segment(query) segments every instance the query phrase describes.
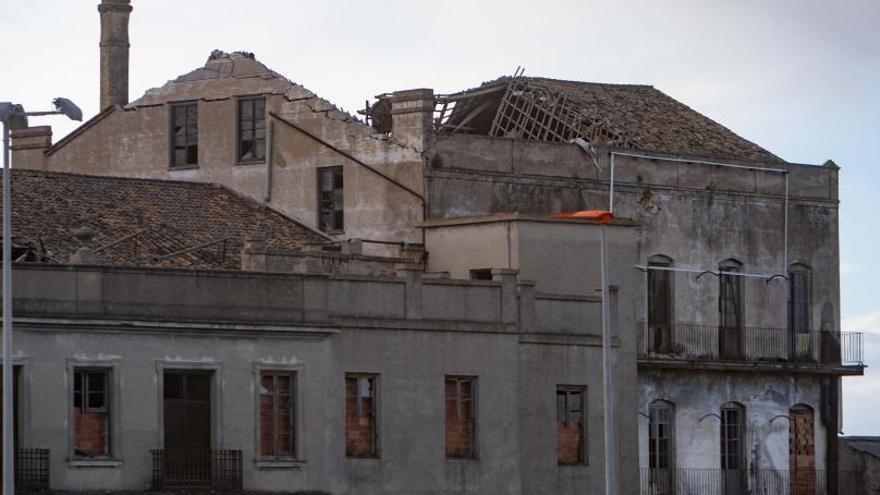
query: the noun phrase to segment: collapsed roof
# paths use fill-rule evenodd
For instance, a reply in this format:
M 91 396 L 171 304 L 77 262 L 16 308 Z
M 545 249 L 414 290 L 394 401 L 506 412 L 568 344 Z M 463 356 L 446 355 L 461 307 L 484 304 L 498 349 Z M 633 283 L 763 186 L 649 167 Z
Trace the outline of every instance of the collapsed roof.
M 462 133 L 557 142 L 570 142 L 579 138 L 593 145 L 692 157 L 778 163 L 783 160 L 651 86 L 593 83 L 514 75 L 485 83 L 480 87 L 454 94 L 437 96 L 436 131 L 441 134 Z
M 67 263 L 71 255 L 84 245 L 82 230 L 88 230 L 91 246 L 97 250 L 97 263 L 109 265 L 223 269 L 240 269 L 240 255 L 244 242 L 252 238 L 264 239 L 269 250 L 297 251 L 308 243 L 319 243 L 326 240 L 307 227 L 223 187 L 207 183 L 81 175 L 65 173 L 14 170 L 12 186 L 14 259 L 23 261 Z

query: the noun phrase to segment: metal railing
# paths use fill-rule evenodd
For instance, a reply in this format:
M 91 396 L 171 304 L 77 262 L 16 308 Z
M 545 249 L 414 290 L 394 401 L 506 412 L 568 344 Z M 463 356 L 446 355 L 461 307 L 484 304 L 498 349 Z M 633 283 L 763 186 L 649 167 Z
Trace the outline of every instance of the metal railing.
M 48 490 L 49 486 L 49 449 L 28 448 L 26 449 L 16 449 L 14 462 L 15 486 L 18 489 L 29 490 Z
M 703 469 L 677 468 L 673 469 L 657 469 L 641 468 L 640 473 L 640 495 L 826 495 L 832 492 L 828 486 L 829 478 L 826 472 L 821 470 L 790 471 L 786 470 L 751 470 Z M 862 472 L 842 471 L 837 474 L 837 495 L 860 495 L 865 493 L 865 480 Z
M 637 341 L 639 358 L 666 360 L 726 361 L 745 362 L 786 362 L 830 364 L 848 366 L 861 366 L 863 362 L 861 333 L 846 332 L 842 333 L 817 331 L 799 332 L 786 329 L 754 327 L 729 328 L 717 326 L 684 323 L 650 326 L 641 321 L 638 325 L 638 337 Z
M 236 490 L 242 488 L 242 452 L 238 450 L 175 450 L 171 451 L 161 450 L 152 450 L 153 468 L 153 490 L 205 488 L 224 490 Z

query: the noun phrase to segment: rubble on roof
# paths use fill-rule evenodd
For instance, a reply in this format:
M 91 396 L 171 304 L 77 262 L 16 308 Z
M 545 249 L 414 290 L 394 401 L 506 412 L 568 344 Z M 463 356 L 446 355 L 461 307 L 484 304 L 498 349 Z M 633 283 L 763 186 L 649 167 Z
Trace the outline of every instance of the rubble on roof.
M 594 83 L 517 76 L 503 77 L 466 91 L 437 97 L 436 131 L 441 134 L 463 133 L 554 142 L 574 142 L 578 138 L 596 146 L 697 157 L 776 163 L 783 162 L 780 158 L 650 86 Z

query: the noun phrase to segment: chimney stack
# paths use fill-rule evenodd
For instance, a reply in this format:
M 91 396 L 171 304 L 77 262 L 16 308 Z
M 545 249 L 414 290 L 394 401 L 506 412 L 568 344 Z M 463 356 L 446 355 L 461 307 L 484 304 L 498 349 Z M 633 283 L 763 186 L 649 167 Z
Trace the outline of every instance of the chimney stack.
M 129 15 L 132 10 L 129 0 L 103 0 L 98 7 L 101 19 L 100 60 L 100 109 L 103 110 L 112 105 L 125 105 L 128 101 L 129 45 L 128 29 Z

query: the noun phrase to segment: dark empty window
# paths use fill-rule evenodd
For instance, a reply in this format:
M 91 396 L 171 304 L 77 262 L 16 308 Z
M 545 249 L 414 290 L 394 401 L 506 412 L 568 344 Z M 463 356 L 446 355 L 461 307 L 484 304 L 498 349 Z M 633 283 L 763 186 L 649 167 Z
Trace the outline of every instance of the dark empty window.
M 174 104 L 171 107 L 171 166 L 197 165 L 198 161 L 198 117 L 197 102 Z
M 658 256 L 652 259 L 648 264 L 648 323 L 650 327 L 667 327 L 671 324 L 672 302 L 672 272 L 666 269 L 671 268 L 671 261 L 667 258 Z
M 789 329 L 798 332 L 810 332 L 810 306 L 811 284 L 811 275 L 810 270 L 807 266 L 800 264 L 795 264 L 790 268 L 789 277 Z
M 445 380 L 445 448 L 447 457 L 458 458 L 469 458 L 474 456 L 475 435 L 474 378 L 468 377 L 447 376 Z
M 239 162 L 260 161 L 265 158 L 266 144 L 265 109 L 265 97 L 256 97 L 254 98 L 244 98 L 238 100 L 238 121 L 237 158 Z
M 726 260 L 720 264 L 719 269 L 722 272 L 719 278 L 720 282 L 719 311 L 720 309 L 720 324 L 721 328 L 738 329 L 742 328 L 743 306 L 742 276 L 738 275 L 741 271 L 741 264 L 734 260 Z
M 96 457 L 109 455 L 109 425 L 107 388 L 109 373 L 105 370 L 75 370 L 74 375 L 73 399 L 74 411 L 74 455 L 82 457 Z
M 585 446 L 584 410 L 585 406 L 585 387 L 579 386 L 559 385 L 556 391 L 557 423 L 557 464 L 582 464 L 586 463 Z
M 295 455 L 294 446 L 294 394 L 295 374 L 288 372 L 262 372 L 260 378 L 260 454 L 265 457 L 291 457 Z
M 343 166 L 321 168 L 317 169 L 318 192 L 318 218 L 320 230 L 327 232 L 338 232 L 344 230 L 344 205 L 343 182 Z
M 469 272 L 471 280 L 493 280 L 492 274 L 492 270 L 488 268 L 484 269 L 471 269 Z

